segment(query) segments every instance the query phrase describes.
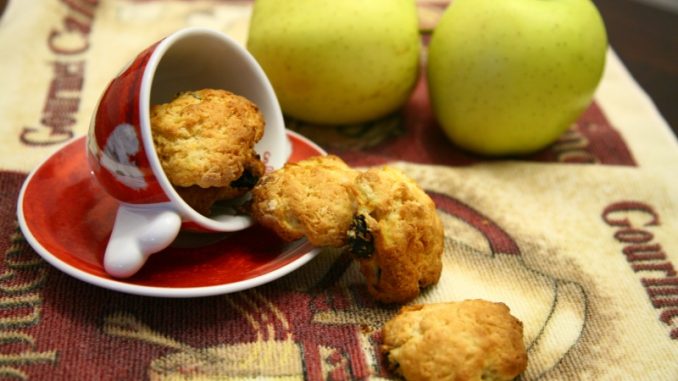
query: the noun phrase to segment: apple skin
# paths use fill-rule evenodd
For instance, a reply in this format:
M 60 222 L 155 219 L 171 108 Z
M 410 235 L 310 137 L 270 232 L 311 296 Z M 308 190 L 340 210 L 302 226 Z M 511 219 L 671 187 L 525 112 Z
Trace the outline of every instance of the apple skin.
M 418 77 L 421 44 L 415 2 L 411 0 L 257 0 L 254 4 L 246 46 L 263 68 L 273 85 L 284 113 L 295 118 L 312 123 L 334 125 L 358 123 L 376 119 L 394 111 L 408 99 Z
M 581 114 L 590 103 L 603 72 L 607 47 L 607 38 L 603 20 L 591 0 L 455 0 L 444 13 L 432 35 L 428 51 L 427 76 L 430 100 L 437 120 L 452 142 L 469 151 L 492 156 L 525 154 L 544 148 L 555 141 Z

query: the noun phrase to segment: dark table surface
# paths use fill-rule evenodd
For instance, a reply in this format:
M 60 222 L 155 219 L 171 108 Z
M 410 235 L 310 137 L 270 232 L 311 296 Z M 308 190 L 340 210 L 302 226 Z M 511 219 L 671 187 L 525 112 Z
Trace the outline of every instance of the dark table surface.
M 636 80 L 649 95 L 674 132 L 678 137 L 678 7 L 673 11 L 657 6 L 653 6 L 637 0 L 593 0 L 599 9 L 604 19 L 608 33 L 609 42 Z M 0 16 L 3 12 L 8 0 L 0 0 Z
M 636 0 L 594 0 L 604 18 L 610 44 L 622 60 L 635 79 L 649 95 L 675 134 L 678 135 L 678 6 L 672 11 L 655 6 L 651 6 Z

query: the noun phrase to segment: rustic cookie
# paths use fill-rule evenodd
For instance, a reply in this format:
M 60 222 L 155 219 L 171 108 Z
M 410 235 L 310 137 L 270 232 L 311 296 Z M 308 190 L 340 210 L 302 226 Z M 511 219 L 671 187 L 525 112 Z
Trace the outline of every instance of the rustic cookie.
M 371 168 L 356 177 L 353 189 L 357 210 L 348 233 L 349 249 L 359 261 L 361 270 L 367 281 L 368 290 L 375 299 L 388 303 L 396 302 L 401 303 L 409 301 L 418 296 L 422 288 L 438 282 L 442 268 L 442 257 L 444 246 L 444 234 L 442 222 L 437 214 L 434 202 L 413 180 L 400 171 L 390 167 Z
M 313 245 L 339 247 L 345 245 L 347 238 L 346 234 L 354 216 L 356 209 L 351 190 L 357 173 L 335 155 L 313 157 L 296 163 L 288 163 L 281 169 L 265 175 L 252 191 L 251 213 L 255 220 L 274 231 L 281 237 L 290 241 L 306 237 Z
M 254 149 L 255 143 L 263 137 L 265 121 L 257 106 L 245 98 L 224 90 L 204 89 L 203 90 L 183 92 L 171 102 L 151 107 L 151 126 L 156 153 L 169 180 L 174 186 L 183 187 L 198 186 L 202 188 L 219 187 L 229 187 L 231 183 L 242 177 L 245 169 L 259 166 L 260 160 Z
M 391 369 L 409 381 L 428 380 L 502 381 L 512 380 L 527 368 L 527 355 L 523 340 L 523 327 L 521 322 L 510 314 L 509 308 L 502 303 L 495 303 L 482 300 L 468 300 L 460 302 L 407 306 L 402 308 L 398 315 L 384 325 L 383 332 L 383 344 L 382 349 L 386 355 Z

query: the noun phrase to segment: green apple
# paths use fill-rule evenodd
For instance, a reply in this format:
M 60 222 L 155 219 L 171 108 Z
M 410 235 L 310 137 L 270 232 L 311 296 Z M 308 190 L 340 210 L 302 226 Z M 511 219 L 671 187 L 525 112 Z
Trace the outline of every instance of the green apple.
M 255 0 L 247 42 L 247 47 L 263 68 L 273 85 L 284 113 L 290 116 L 312 123 L 333 125 L 358 123 L 378 118 L 395 110 L 407 100 L 418 77 L 420 45 L 415 0 Z
M 590 103 L 604 70 L 607 41 L 604 22 L 591 0 L 455 0 L 444 13 L 434 31 L 430 41 L 427 66 L 427 77 L 431 102 L 438 122 L 452 141 L 461 147 L 477 153 L 493 155 L 524 154 L 544 148 L 557 139 L 581 114 Z

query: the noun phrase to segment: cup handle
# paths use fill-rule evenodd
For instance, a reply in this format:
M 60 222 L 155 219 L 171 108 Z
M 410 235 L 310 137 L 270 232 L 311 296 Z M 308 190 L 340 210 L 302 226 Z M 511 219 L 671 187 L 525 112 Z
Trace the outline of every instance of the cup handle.
M 170 204 L 157 204 L 141 206 L 122 204 L 118 209 L 113 229 L 104 256 L 104 270 L 113 277 L 124 278 L 134 275 L 144 264 L 150 255 L 162 250 L 171 244 L 178 234 L 181 226 L 181 218 L 177 212 L 173 210 Z

